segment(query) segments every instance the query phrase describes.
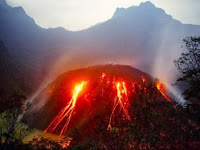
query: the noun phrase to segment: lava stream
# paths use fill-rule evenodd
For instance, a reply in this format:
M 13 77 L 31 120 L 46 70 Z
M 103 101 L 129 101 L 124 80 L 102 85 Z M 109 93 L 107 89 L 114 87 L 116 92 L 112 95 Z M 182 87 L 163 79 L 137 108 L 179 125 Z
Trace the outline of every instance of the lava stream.
M 163 89 L 163 85 L 161 83 L 157 83 L 156 86 L 157 88 L 160 92 L 165 98 L 167 101 L 171 103 L 172 102 L 170 98 L 165 94 L 165 90 Z
M 127 106 L 126 106 L 128 102 L 127 94 L 127 90 L 125 84 L 125 82 L 119 83 L 121 82 L 118 82 L 116 87 L 117 89 L 117 95 L 119 103 L 121 107 L 124 112 L 124 113 L 129 121 L 130 119 L 131 121 L 130 115 L 129 115 Z M 121 85 L 123 85 L 122 88 L 123 89 L 119 88 L 122 86 Z M 124 92 L 125 95 L 123 95 Z
M 118 82 L 116 85 L 117 92 L 117 96 L 114 100 L 114 103 L 111 115 L 110 114 L 109 123 L 107 129 L 108 130 L 109 130 L 113 127 L 111 127 L 111 123 L 115 110 L 119 104 L 120 106 L 123 111 L 125 115 L 128 120 L 131 120 L 130 115 L 129 116 L 127 105 L 129 101 L 128 100 L 127 89 L 125 85 L 125 82 Z
M 87 82 L 83 81 L 81 83 L 76 85 L 73 92 L 73 95 L 70 101 L 66 107 L 62 110 L 60 112 L 53 120 L 49 125 L 47 128 L 44 132 L 46 132 L 53 133 L 57 127 L 63 120 L 64 118 L 68 118 L 67 119 L 64 125 L 61 130 L 60 135 L 61 136 L 65 135 L 67 129 L 73 113 L 76 105 L 77 99 L 80 93 L 83 88 L 83 87 L 86 83 Z

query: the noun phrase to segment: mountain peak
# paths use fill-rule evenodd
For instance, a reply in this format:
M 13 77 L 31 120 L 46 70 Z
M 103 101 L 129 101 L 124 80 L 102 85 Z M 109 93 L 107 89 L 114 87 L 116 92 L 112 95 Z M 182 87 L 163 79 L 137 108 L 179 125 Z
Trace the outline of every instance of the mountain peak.
M 155 8 L 155 5 L 149 1 L 145 1 L 147 2 L 142 2 L 139 6 L 139 7 L 150 8 Z
M 147 12 L 151 14 L 157 14 L 157 15 L 161 14 L 165 14 L 165 11 L 163 9 L 159 8 L 157 8 L 154 4 L 149 1 L 144 2 L 140 3 L 140 5 L 138 6 L 132 6 L 128 8 L 117 8 L 113 16 L 113 17 L 126 16 L 132 16 L 134 14 L 142 13 L 143 15 L 146 11 Z

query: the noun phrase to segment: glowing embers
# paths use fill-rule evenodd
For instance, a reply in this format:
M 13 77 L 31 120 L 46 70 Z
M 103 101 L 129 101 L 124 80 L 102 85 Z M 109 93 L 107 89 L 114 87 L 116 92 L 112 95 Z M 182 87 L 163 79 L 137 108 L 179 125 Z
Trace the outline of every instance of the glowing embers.
M 125 83 L 126 82 L 117 82 L 116 85 L 117 95 L 115 99 L 114 98 L 114 103 L 111 115 L 110 114 L 109 123 L 107 129 L 108 130 L 109 130 L 113 127 L 111 125 L 112 119 L 114 115 L 115 111 L 118 105 L 121 108 L 127 120 L 131 120 L 128 110 L 129 104 L 130 106 L 128 98 L 127 89 Z
M 146 83 L 146 79 L 143 75 L 141 78 L 143 83 Z
M 49 125 L 47 128 L 44 132 L 54 133 L 55 130 L 62 121 L 66 118 L 66 119 L 65 123 L 60 132 L 60 136 L 66 135 L 65 134 L 66 132 L 70 121 L 75 108 L 78 97 L 83 88 L 86 84 L 85 80 L 84 82 L 83 80 L 81 83 L 76 85 L 74 89 L 72 97 L 70 101 L 66 107 L 62 110 L 60 112 L 53 120 Z
M 102 81 L 105 77 L 107 75 L 104 73 L 102 73 L 101 77 Z
M 164 96 L 167 101 L 171 103 L 172 101 L 171 100 L 165 93 L 164 85 L 159 82 L 157 82 L 156 85 L 157 88 L 163 96 Z

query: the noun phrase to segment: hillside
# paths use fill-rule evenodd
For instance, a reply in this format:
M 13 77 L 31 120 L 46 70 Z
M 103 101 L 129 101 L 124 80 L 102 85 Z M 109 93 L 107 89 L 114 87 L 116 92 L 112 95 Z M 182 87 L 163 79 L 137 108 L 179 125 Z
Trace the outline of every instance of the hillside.
M 0 78 L 0 83 L 1 95 L 4 96 L 11 94 L 13 94 L 14 91 L 19 91 L 21 90 L 20 87 L 17 82 L 16 78 L 15 78 L 13 73 L 16 72 L 17 72 L 17 64 L 13 63 L 15 62 L 9 54 L 8 50 L 2 41 L 0 41 L 0 73 L 1 71 Z M 16 68 L 15 66 L 16 64 Z
M 76 148 L 89 149 L 92 147 L 99 149 L 128 149 L 143 148 L 152 149 L 164 147 L 170 149 L 181 149 L 185 147 L 192 148 L 197 148 L 199 144 L 199 124 L 197 119 L 193 113 L 200 111 L 192 107 L 188 112 L 183 108 L 172 101 L 167 95 L 163 85 L 147 74 L 129 66 L 117 65 L 103 65 L 101 66 L 95 66 L 66 72 L 61 75 L 36 97 L 33 104 L 33 108 L 31 112 L 32 116 L 30 125 L 45 132 L 53 134 L 59 134 L 63 137 L 68 136 L 72 138 L 70 148 Z

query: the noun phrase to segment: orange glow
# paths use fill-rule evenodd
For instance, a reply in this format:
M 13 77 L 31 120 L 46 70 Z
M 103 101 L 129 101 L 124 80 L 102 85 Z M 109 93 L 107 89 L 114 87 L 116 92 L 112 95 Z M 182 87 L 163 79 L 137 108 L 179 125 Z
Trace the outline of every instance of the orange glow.
M 67 119 L 60 133 L 60 137 L 61 136 L 65 135 L 67 129 L 70 121 L 71 119 L 71 117 L 74 111 L 78 97 L 80 93 L 83 88 L 83 87 L 86 83 L 87 82 L 83 81 L 81 83 L 76 85 L 74 89 L 72 97 L 70 101 L 66 107 L 62 110 L 60 112 L 53 120 L 49 125 L 45 131 L 43 132 L 46 132 L 53 133 L 60 123 L 66 118 L 67 118 Z
M 99 86 L 102 88 L 101 91 L 101 96 L 103 96 L 107 88 L 112 88 L 110 91 L 112 97 L 109 97 L 110 100 L 109 104 L 112 105 L 112 110 L 110 115 L 109 118 L 107 130 L 108 130 L 112 129 L 112 125 L 121 120 L 126 121 L 131 121 L 131 119 L 130 114 L 133 114 L 133 110 L 129 109 L 130 104 L 131 102 L 129 98 L 134 99 L 133 94 L 137 94 L 142 89 L 144 89 L 142 93 L 143 94 L 148 94 L 149 91 L 148 91 L 146 86 L 148 82 L 147 83 L 147 79 L 143 76 L 140 77 L 141 81 L 139 82 L 142 84 L 137 84 L 137 82 L 130 82 L 127 80 L 122 79 L 114 76 L 112 77 L 108 76 L 107 78 L 105 73 L 101 73 L 97 78 L 99 83 L 97 85 L 95 82 L 95 86 Z M 82 81 L 81 83 L 76 84 L 72 92 L 71 100 L 69 102 L 58 114 L 50 123 L 44 132 L 54 133 L 59 131 L 60 136 L 65 136 L 72 116 L 75 117 L 75 115 L 73 115 L 76 105 L 78 110 L 79 105 L 77 105 L 77 102 L 80 95 L 84 88 L 87 83 L 86 81 Z M 158 82 L 156 85 L 157 88 L 162 95 L 168 102 L 172 102 L 168 96 L 167 96 L 163 86 L 164 85 Z M 85 102 L 90 104 L 90 99 L 91 94 L 90 92 L 94 92 L 96 91 L 87 87 L 88 91 L 87 90 L 88 93 L 83 96 L 85 100 Z M 100 86 L 101 84 L 104 85 L 106 84 L 106 88 Z M 63 147 L 68 146 L 64 142 Z M 155 90 L 155 86 L 151 86 L 154 88 Z M 95 97 L 91 97 L 93 99 L 95 99 Z M 72 124 L 74 120 L 70 122 Z M 85 109 L 89 109 L 91 108 L 87 108 Z M 117 117 L 120 116 L 120 118 Z M 104 82 L 105 84 L 102 83 Z
M 127 105 L 129 101 L 128 102 L 127 93 L 127 89 L 125 83 L 126 82 L 117 82 L 116 85 L 117 92 L 117 96 L 114 100 L 114 103 L 111 115 L 110 116 L 109 123 L 107 129 L 108 130 L 110 130 L 112 128 L 111 123 L 115 110 L 116 109 L 119 104 L 122 109 L 125 115 L 128 120 L 131 120 L 130 116 L 128 112 L 128 106 L 130 105 Z
M 59 146 L 60 144 L 64 150 L 65 149 L 70 145 L 71 141 L 72 140 L 66 140 L 68 141 L 59 142 Z
M 158 82 L 156 85 L 157 88 L 160 92 L 165 98 L 167 101 L 171 103 L 172 102 L 170 98 L 165 94 L 165 91 L 163 87 L 163 84 L 162 84 Z
M 131 119 L 129 115 L 128 110 L 125 105 L 128 100 L 126 96 L 127 96 L 127 90 L 125 84 L 125 82 L 119 83 L 121 82 L 118 82 L 116 87 L 117 89 L 117 97 L 120 105 L 122 109 L 128 120 L 132 120 Z M 125 97 L 122 92 L 122 91 L 124 91 Z M 121 86 L 122 84 L 123 86 Z M 122 89 L 120 88 L 122 87 Z
M 104 73 L 103 72 L 101 77 L 103 80 L 106 75 L 105 73 Z
M 102 83 L 106 75 L 105 73 L 102 73 L 102 74 L 100 77 Z
M 146 78 L 144 76 L 140 77 L 142 78 L 142 82 L 145 83 L 146 82 Z
M 123 88 L 125 90 L 123 90 L 126 96 L 129 95 L 127 93 L 127 89 L 125 85 L 125 82 L 122 82 Z

